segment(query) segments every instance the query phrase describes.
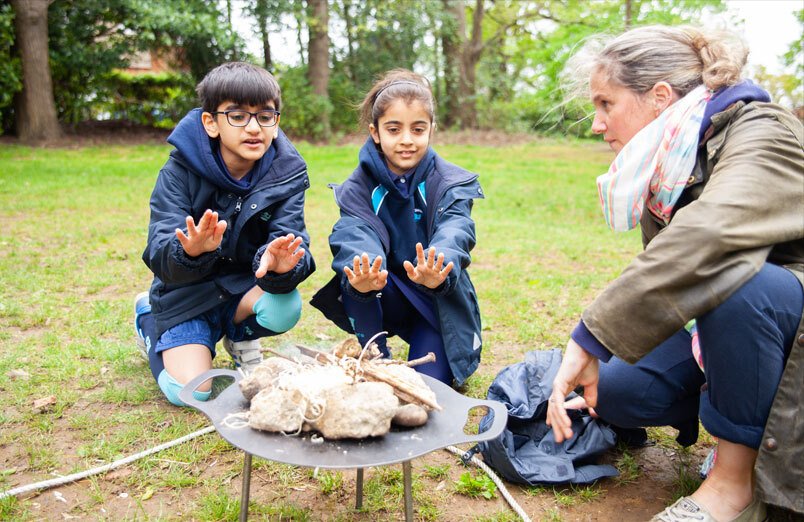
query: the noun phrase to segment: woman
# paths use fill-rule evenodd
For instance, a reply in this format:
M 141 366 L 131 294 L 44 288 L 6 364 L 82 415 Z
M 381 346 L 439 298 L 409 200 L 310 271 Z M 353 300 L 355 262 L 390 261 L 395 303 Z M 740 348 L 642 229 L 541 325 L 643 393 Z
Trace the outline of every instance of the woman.
M 644 249 L 583 313 L 567 347 L 548 406 L 548 419 L 558 443 L 572 436 L 564 397 L 577 386 L 583 386 L 586 406 L 603 419 L 623 428 L 669 424 L 680 429 L 679 441 L 688 445 L 696 440 L 698 420 L 719 441 L 716 462 L 700 487 L 653 518 L 658 521 L 705 520 L 764 520 L 765 502 L 804 512 L 801 422 L 795 423 L 802 397 L 801 368 L 804 363 L 804 290 L 804 157 L 801 122 L 770 102 L 766 92 L 739 77 L 748 51 L 728 33 L 704 33 L 694 28 L 653 26 L 633 29 L 606 43 L 589 42 L 570 62 L 578 84 L 587 87 L 596 110 L 592 130 L 603 137 L 617 155 L 608 173 L 597 178 L 605 220 L 617 231 L 641 225 Z M 699 338 L 700 357 L 694 357 L 693 346 Z M 685 327 L 694 320 L 692 333 Z

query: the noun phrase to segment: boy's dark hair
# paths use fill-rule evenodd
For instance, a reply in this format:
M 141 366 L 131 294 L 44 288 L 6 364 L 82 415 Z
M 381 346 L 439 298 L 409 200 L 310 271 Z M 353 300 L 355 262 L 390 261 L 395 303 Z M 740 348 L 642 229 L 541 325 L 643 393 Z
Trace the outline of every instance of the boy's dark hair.
M 269 72 L 262 68 L 245 62 L 229 62 L 220 65 L 211 70 L 198 85 L 196 89 L 203 111 L 210 112 L 216 111 L 222 102 L 231 101 L 239 105 L 246 105 L 261 106 L 273 101 L 275 110 L 281 110 L 281 90 L 276 80 Z

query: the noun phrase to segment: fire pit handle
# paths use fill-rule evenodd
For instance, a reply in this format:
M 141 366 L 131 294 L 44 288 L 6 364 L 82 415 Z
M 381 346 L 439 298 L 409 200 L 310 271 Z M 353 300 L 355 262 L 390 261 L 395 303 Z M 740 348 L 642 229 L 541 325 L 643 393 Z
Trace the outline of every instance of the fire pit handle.
M 227 386 L 227 387 L 237 383 L 242 377 L 241 373 L 234 370 L 222 368 L 218 368 L 204 372 L 193 379 L 182 388 L 179 392 L 179 398 L 187 405 L 199 410 L 212 420 L 212 417 L 207 410 L 211 404 L 215 402 L 215 398 L 209 401 L 199 401 L 193 396 L 193 392 L 203 383 L 216 377 L 231 377 L 235 381 Z
M 469 419 L 469 413 L 473 408 L 480 407 L 486 407 L 494 413 L 491 425 L 484 432 L 473 434 L 467 434 L 464 432 L 457 434 L 456 439 L 452 444 L 457 444 L 479 442 L 489 440 L 497 437 L 505 428 L 508 418 L 508 411 L 506 406 L 502 402 L 488 400 L 472 399 L 468 399 L 465 403 L 466 418 L 464 426 Z

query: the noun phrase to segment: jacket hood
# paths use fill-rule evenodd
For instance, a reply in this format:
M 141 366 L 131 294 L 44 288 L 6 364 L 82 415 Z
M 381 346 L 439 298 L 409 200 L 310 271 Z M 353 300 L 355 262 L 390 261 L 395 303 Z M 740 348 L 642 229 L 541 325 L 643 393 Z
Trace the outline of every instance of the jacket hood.
M 735 102 L 742 101 L 748 103 L 753 101 L 770 102 L 770 95 L 760 87 L 749 80 L 745 80 L 734 85 L 720 89 L 713 94 L 706 106 L 699 132 L 699 142 L 703 143 L 705 134 L 712 123 L 712 117 L 716 114 L 722 112 Z
M 190 111 L 179 123 L 166 140 L 176 148 L 176 152 L 180 160 L 190 169 L 213 184 L 225 190 L 241 195 L 246 193 L 251 189 L 236 183 L 224 169 L 222 163 L 217 159 L 219 144 L 208 136 L 203 126 L 201 117 L 202 109 L 197 108 Z M 274 142 L 268 151 L 254 166 L 255 171 L 252 180 L 254 185 L 267 174 L 271 168 L 276 152 Z
M 377 182 L 389 191 L 389 193 L 399 197 L 403 197 L 395 183 L 397 176 L 390 171 L 387 166 L 386 161 L 371 137 L 369 137 L 362 147 L 359 153 L 359 168 Z M 429 146 L 422 159 L 416 167 L 413 176 L 411 186 L 417 186 L 420 182 L 426 178 L 428 173 L 433 170 L 436 154 Z

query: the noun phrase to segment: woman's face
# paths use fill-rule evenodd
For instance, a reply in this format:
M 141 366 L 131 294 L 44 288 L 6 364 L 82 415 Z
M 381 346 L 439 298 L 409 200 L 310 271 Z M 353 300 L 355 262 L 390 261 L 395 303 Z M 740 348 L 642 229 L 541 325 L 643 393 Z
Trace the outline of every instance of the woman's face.
M 596 134 L 602 134 L 604 139 L 617 154 L 639 131 L 655 119 L 659 113 L 659 109 L 650 93 L 640 95 L 622 86 L 610 81 L 606 73 L 598 70 L 591 75 L 590 84 L 592 99 L 595 109 L 595 115 L 591 130 Z

